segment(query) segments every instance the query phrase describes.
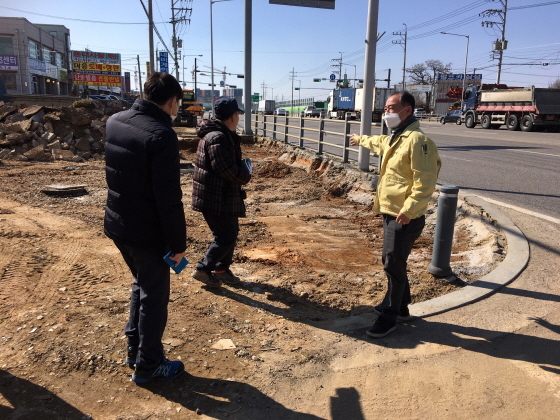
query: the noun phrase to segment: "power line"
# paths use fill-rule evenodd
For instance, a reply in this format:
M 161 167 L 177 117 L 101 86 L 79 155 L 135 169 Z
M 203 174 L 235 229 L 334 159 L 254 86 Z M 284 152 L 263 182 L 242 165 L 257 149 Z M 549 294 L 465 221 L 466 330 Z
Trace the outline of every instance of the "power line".
M 74 18 L 63 17 L 44 14 L 26 11 L 5 6 L 0 6 L 2 8 L 33 15 L 37 15 L 40 16 L 66 20 L 83 22 L 90 23 L 107 24 L 130 25 L 147 25 L 147 22 L 124 22 L 102 21 L 90 20 Z M 158 24 L 163 23 L 167 23 L 165 22 L 157 22 Z

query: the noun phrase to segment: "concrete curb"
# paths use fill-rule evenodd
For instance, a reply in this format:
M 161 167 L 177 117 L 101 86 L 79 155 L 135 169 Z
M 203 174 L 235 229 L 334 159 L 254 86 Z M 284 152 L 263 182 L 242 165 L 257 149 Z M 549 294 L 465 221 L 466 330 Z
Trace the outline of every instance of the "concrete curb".
M 492 204 L 476 196 L 465 196 L 465 200 L 472 204 L 482 208 L 494 221 L 497 226 L 504 232 L 507 243 L 507 254 L 505 259 L 491 272 L 480 279 L 461 289 L 439 297 L 411 305 L 409 309 L 413 318 L 425 318 L 465 306 L 484 299 L 511 282 L 524 270 L 528 263 L 530 255 L 529 243 L 524 235 L 511 220 Z M 371 326 L 377 315 L 373 314 L 367 314 L 329 321 L 313 323 L 314 326 L 331 331 L 342 333 Z

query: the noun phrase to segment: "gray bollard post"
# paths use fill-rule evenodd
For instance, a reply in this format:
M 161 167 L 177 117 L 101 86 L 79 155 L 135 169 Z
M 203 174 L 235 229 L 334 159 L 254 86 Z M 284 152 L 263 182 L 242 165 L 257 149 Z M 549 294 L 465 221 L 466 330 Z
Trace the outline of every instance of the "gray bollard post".
M 444 185 L 440 187 L 440 193 L 438 201 L 438 206 L 435 233 L 433 243 L 433 251 L 432 260 L 427 270 L 432 274 L 439 277 L 447 277 L 453 274 L 450 265 L 450 260 L 453 238 L 455 218 L 457 205 L 459 188 L 452 185 Z

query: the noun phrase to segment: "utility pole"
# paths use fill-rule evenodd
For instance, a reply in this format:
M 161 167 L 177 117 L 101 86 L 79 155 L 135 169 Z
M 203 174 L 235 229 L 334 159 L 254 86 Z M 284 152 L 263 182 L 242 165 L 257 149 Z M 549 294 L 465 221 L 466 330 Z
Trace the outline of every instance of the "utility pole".
M 245 108 L 244 121 L 243 134 L 248 135 L 252 135 L 251 123 L 252 105 L 252 100 L 251 96 L 252 92 L 251 86 L 252 76 L 252 6 L 252 0 L 245 0 L 245 34 L 244 45 L 245 49 L 244 54 L 244 66 L 245 70 L 244 87 L 244 104 Z
M 138 68 L 139 82 L 140 97 L 143 98 L 142 80 L 141 75 L 141 70 L 139 58 L 139 55 L 137 55 Z
M 182 40 L 176 38 L 176 25 L 182 22 L 191 20 L 186 17 L 187 16 L 179 17 L 179 14 L 183 11 L 187 11 L 189 12 L 193 10 L 189 8 L 175 7 L 176 4 L 183 0 L 171 0 L 171 5 L 172 17 L 170 22 L 173 28 L 173 35 L 172 44 L 175 67 L 175 76 L 178 81 L 179 78 L 178 48 L 182 48 Z
M 338 70 L 333 70 L 339 74 L 339 76 L 338 80 L 342 80 L 343 79 L 342 74 L 342 52 L 339 52 L 341 56 L 340 58 L 335 59 L 331 59 L 331 61 L 339 61 L 339 63 L 337 64 L 331 65 L 331 68 L 335 69 L 338 68 Z M 340 82 L 337 82 L 336 85 L 340 87 Z
M 195 102 L 197 99 L 197 66 L 196 62 L 197 58 L 195 56 L 194 63 L 194 96 Z
M 406 64 L 406 60 L 407 38 L 407 25 L 403 23 L 405 27 L 405 32 L 393 32 L 393 35 L 398 35 L 402 37 L 403 37 L 403 39 L 398 41 L 392 41 L 393 44 L 398 44 L 403 45 L 404 49 L 404 58 L 403 69 L 402 86 L 402 90 L 403 92 L 406 88 L 405 82 Z
M 371 135 L 371 128 L 373 101 L 373 89 L 375 85 L 375 68 L 377 41 L 381 38 L 377 35 L 378 19 L 379 0 L 369 0 L 367 28 L 365 44 L 364 77 L 363 89 L 362 116 L 360 124 L 360 135 Z M 369 172 L 370 151 L 361 146 L 359 149 L 358 162 L 359 169 Z M 346 137 L 344 140 L 346 145 Z
M 293 67 L 291 74 L 292 85 L 291 94 L 291 110 L 293 113 L 293 105 L 294 107 L 293 100 L 294 85 L 295 73 L 295 68 Z
M 502 29 L 501 34 L 501 40 L 495 40 L 493 47 L 493 51 L 498 53 L 498 70 L 497 75 L 496 84 L 500 83 L 502 64 L 503 56 L 503 52 L 507 47 L 507 41 L 505 38 L 506 21 L 507 7 L 507 0 L 498 0 L 503 6 L 503 10 L 491 9 L 482 12 L 482 17 L 488 17 L 497 15 L 500 18 L 501 22 L 487 21 L 483 21 L 481 26 L 492 27 L 495 25 L 501 25 Z M 493 53 L 492 59 L 495 59 L 495 53 Z
M 262 98 L 265 99 L 266 99 L 266 86 L 264 80 L 262 84 L 261 83 L 262 91 Z
M 154 26 L 153 21 L 152 0 L 148 0 L 148 11 L 149 17 L 148 15 L 149 25 L 149 42 L 150 60 L 149 58 L 150 64 L 150 73 L 154 73 L 154 67 L 155 63 L 153 57 L 154 59 L 154 50 L 153 27 Z

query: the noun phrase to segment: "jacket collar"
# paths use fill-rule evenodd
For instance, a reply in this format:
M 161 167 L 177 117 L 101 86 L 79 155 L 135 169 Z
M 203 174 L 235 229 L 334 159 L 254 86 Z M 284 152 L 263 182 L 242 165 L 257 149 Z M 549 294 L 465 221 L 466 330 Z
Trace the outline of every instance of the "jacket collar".
M 145 113 L 161 120 L 167 123 L 171 126 L 172 122 L 170 115 L 164 111 L 156 104 L 150 101 L 143 99 L 136 99 L 135 103 L 133 104 L 132 109 Z

